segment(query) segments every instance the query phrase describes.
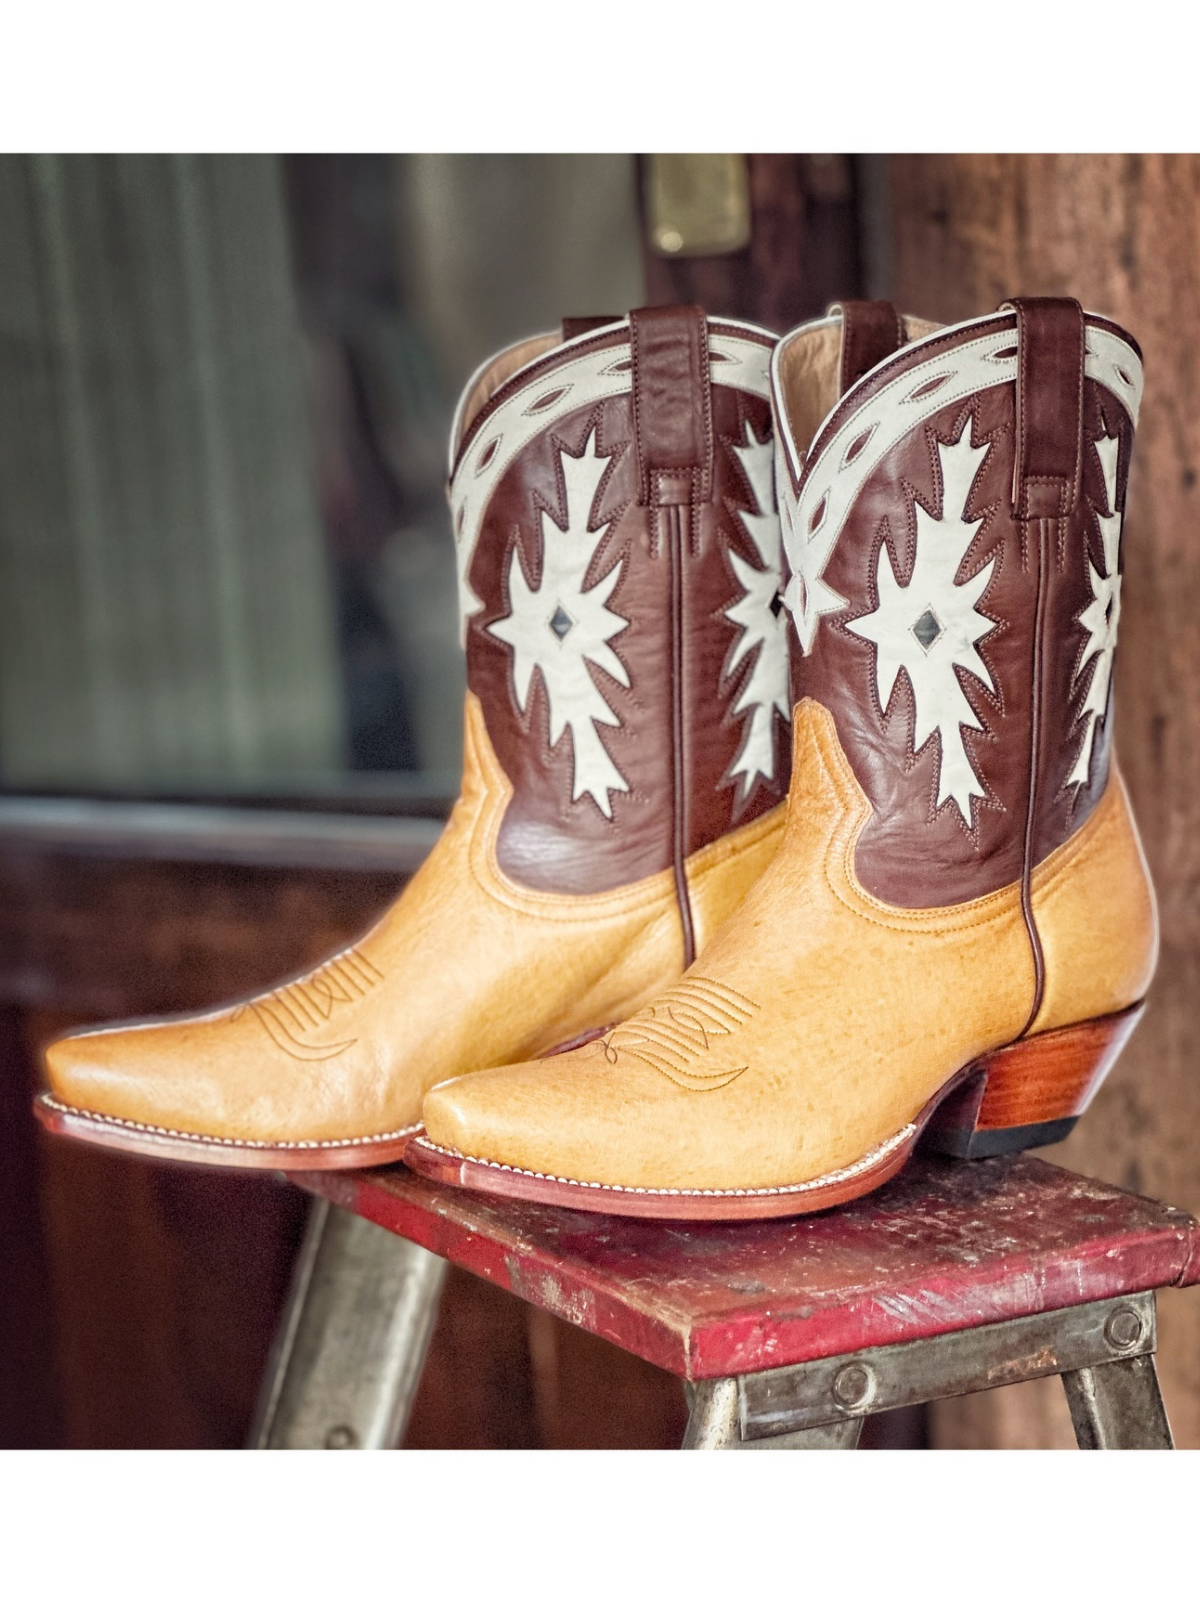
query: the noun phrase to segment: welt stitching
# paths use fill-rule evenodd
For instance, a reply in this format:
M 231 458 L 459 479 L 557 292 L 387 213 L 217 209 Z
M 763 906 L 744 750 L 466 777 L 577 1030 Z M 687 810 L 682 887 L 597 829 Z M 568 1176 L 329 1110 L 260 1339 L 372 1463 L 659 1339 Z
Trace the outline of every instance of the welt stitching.
M 294 1150 L 324 1148 L 342 1148 L 373 1145 L 400 1138 L 417 1131 L 423 1125 L 418 1122 L 393 1131 L 344 1139 L 281 1141 L 270 1141 L 208 1135 L 147 1124 L 113 1115 L 86 1110 L 59 1101 L 54 1095 L 46 1094 L 43 1100 L 56 1110 L 103 1124 L 118 1126 L 155 1136 L 196 1144 L 269 1150 Z
M 482 1157 L 467 1156 L 462 1152 L 437 1144 L 425 1135 L 415 1141 L 423 1147 L 471 1165 L 510 1172 L 515 1175 L 577 1187 L 636 1194 L 726 1197 L 748 1197 L 799 1192 L 827 1187 L 868 1170 L 914 1133 L 916 1125 L 910 1121 L 888 1138 L 875 1145 L 856 1161 L 815 1178 L 788 1185 L 740 1189 L 730 1188 L 690 1189 L 608 1184 L 593 1180 L 581 1180 L 543 1173 Z

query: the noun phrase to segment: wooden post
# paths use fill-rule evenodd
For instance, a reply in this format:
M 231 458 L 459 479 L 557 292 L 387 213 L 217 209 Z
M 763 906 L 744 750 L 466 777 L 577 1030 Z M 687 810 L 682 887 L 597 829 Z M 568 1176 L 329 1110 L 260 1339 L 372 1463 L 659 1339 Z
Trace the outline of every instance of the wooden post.
M 1070 1139 L 1051 1154 L 1064 1164 L 1195 1211 L 1200 1208 L 1200 1039 L 1193 1020 L 1200 975 L 1200 694 L 1200 485 L 1200 156 L 968 156 L 893 156 L 891 174 L 895 232 L 895 297 L 906 311 L 947 321 L 990 311 L 1007 295 L 1069 294 L 1123 324 L 1144 348 L 1146 380 L 1124 527 L 1121 632 L 1116 681 L 1116 742 L 1158 892 L 1163 938 L 1160 964 L 1145 1020 L 1093 1106 Z M 1072 1445 L 1070 1421 L 1058 1384 L 1030 1385 L 938 1405 L 934 1441 L 947 1446 Z M 1200 1295 L 1162 1295 L 1159 1371 L 1179 1447 L 1200 1446 Z
M 672 257 L 657 254 L 644 234 L 647 299 L 652 303 L 699 303 L 711 314 L 750 319 L 781 332 L 808 318 L 820 316 L 831 301 L 862 294 L 864 281 L 872 276 L 858 222 L 857 192 L 862 186 L 862 164 L 845 155 L 752 154 L 748 159 L 752 236 L 747 248 L 716 256 Z

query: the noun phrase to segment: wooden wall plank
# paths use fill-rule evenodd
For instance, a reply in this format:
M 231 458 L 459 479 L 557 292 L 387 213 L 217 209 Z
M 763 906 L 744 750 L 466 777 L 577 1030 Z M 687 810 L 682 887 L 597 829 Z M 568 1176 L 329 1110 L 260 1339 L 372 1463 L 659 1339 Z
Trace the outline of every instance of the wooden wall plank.
M 859 295 L 864 281 L 855 162 L 847 155 L 754 154 L 748 157 L 753 235 L 748 248 L 722 255 L 686 258 L 662 256 L 645 244 L 647 301 L 657 304 L 698 303 L 710 313 L 748 319 L 781 332 L 806 319 L 822 314 L 831 300 Z
M 54 1316 L 49 1284 L 48 1257 L 39 1202 L 40 1186 L 39 1140 L 28 1102 L 35 1084 L 22 1013 L 16 1007 L 2 1006 L 0 1010 L 0 1449 L 56 1447 L 62 1438 L 59 1374 L 54 1349 Z
M 937 155 L 892 157 L 896 299 L 906 311 L 946 321 L 987 312 L 1009 294 L 1070 294 L 1125 326 L 1143 346 L 1147 376 L 1124 525 L 1122 613 L 1115 696 L 1117 745 L 1159 896 L 1164 948 L 1147 1016 L 1092 1109 L 1053 1156 L 1072 1167 L 1200 1212 L 1200 1042 L 1192 1021 L 1200 977 L 1200 713 L 1200 451 L 1200 156 Z M 943 1404 L 933 1426 L 941 1445 L 1069 1444 L 1058 1387 L 1038 1386 Z M 1200 1446 L 1200 1293 L 1162 1293 L 1159 1371 L 1178 1444 Z

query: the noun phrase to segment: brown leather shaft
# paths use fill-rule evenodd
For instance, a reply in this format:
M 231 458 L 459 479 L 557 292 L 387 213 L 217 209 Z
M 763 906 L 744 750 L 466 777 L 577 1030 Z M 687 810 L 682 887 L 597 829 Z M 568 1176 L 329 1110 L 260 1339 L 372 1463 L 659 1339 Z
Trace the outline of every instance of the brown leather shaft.
M 554 892 L 597 893 L 671 868 L 679 875 L 687 855 L 778 805 L 786 793 L 791 762 L 786 715 L 778 712 L 770 729 L 772 772 L 746 782 L 734 771 L 748 736 L 751 713 L 734 711 L 754 669 L 757 649 L 734 662 L 742 628 L 726 613 L 745 596 L 733 558 L 758 571 L 764 563 L 749 529 L 754 518 L 776 516 L 770 468 L 772 429 L 764 376 L 757 389 L 709 379 L 720 367 L 712 337 L 739 338 L 763 371 L 773 336 L 706 319 L 694 307 L 635 312 L 629 322 L 525 367 L 497 389 L 466 431 L 456 472 L 470 475 L 489 450 L 502 406 L 536 419 L 545 396 L 568 395 L 566 412 L 529 438 L 504 469 L 488 498 L 467 576 L 481 607 L 466 626 L 468 683 L 482 705 L 490 739 L 513 790 L 496 843 L 499 866 L 517 883 Z M 524 706 L 515 689 L 513 646 L 494 631 L 512 611 L 513 555 L 526 584 L 536 590 L 543 580 L 546 527 L 566 528 L 570 515 L 563 462 L 591 451 L 605 462 L 587 524 L 597 535 L 586 573 L 585 589 L 603 583 L 620 568 L 606 606 L 625 625 L 608 641 L 629 682 L 595 665 L 587 668 L 611 715 L 595 732 L 628 787 L 611 791 L 607 817 L 590 796 L 574 794 L 573 734 L 568 728 L 551 744 L 551 699 L 541 671 L 534 671 Z M 595 352 L 616 391 L 591 399 L 570 368 L 582 350 Z M 756 450 L 764 475 L 756 488 L 747 469 Z
M 1100 517 L 1122 512 L 1133 436 L 1130 413 L 1109 388 L 1091 378 L 1066 380 L 1063 329 L 1074 320 L 1073 302 L 1061 302 L 1061 321 L 1043 305 L 1034 316 L 1010 317 L 1012 356 L 1024 345 L 1023 461 L 1046 484 L 1056 467 L 1055 504 L 1067 504 L 1077 430 L 1083 440 L 1074 509 L 1060 516 L 1013 516 L 1013 486 L 1017 473 L 1017 383 L 994 383 L 950 401 L 900 438 L 870 473 L 853 502 L 821 578 L 846 604 L 822 620 L 811 652 L 797 667 L 797 693 L 810 695 L 832 710 L 843 747 L 873 809 L 856 847 L 856 868 L 865 887 L 892 905 L 950 905 L 1021 881 L 1087 818 L 1104 792 L 1109 771 L 1110 715 L 1094 718 L 1090 763 L 1083 782 L 1070 781 L 1086 736 L 1084 704 L 1097 663 L 1083 658 L 1089 635 L 1079 620 L 1094 598 L 1092 572 L 1107 573 Z M 935 519 L 944 510 L 940 447 L 960 443 L 968 433 L 974 446 L 987 446 L 967 497 L 963 519 L 976 527 L 955 580 L 964 584 L 991 565 L 978 613 L 994 625 L 976 646 L 991 686 L 978 673 L 954 669 L 978 728 L 962 727 L 962 744 L 985 793 L 972 799 L 970 826 L 952 801 L 938 804 L 941 740 L 933 734 L 914 750 L 916 700 L 909 676 L 900 670 L 885 705 L 880 704 L 875 646 L 853 628 L 878 610 L 880 557 L 902 588 L 914 581 L 919 508 Z M 1003 318 L 952 329 L 892 358 L 835 411 L 804 474 L 812 473 L 823 450 L 837 447 L 839 421 L 850 434 L 890 384 L 897 399 L 949 384 L 944 378 L 921 381 L 924 369 L 966 350 L 985 333 L 1004 334 Z M 1116 452 L 1115 504 L 1110 506 L 1097 442 L 1108 439 Z M 1036 387 L 1039 374 L 1050 371 L 1055 402 L 1048 406 Z M 1088 325 L 1129 339 L 1112 325 L 1091 317 Z M 1078 388 L 1083 395 L 1078 408 L 1063 403 Z
M 794 769 L 784 841 L 772 863 L 683 978 L 621 1025 L 552 1061 L 528 1061 L 436 1086 L 424 1100 L 426 1139 L 449 1156 L 439 1174 L 464 1183 L 466 1170 L 528 1177 L 552 1203 L 622 1211 L 652 1203 L 657 1214 L 745 1216 L 747 1201 L 802 1211 L 840 1196 L 847 1182 L 881 1181 L 912 1145 L 937 1098 L 1015 1039 L 1118 1016 L 1143 998 L 1158 956 L 1155 902 L 1128 802 L 1109 755 L 1109 686 L 1119 607 L 1121 518 L 1141 382 L 1140 356 L 1127 334 L 1096 317 L 1078 339 L 1078 309 L 1066 302 L 913 333 L 920 343 L 887 356 L 833 405 L 841 353 L 832 317 L 791 335 L 771 370 L 785 468 L 778 481 L 800 660 Z M 833 409 L 814 423 L 814 391 Z
M 894 353 L 905 341 L 903 322 L 891 302 L 879 300 L 867 301 L 842 301 L 836 309 L 840 309 L 843 321 L 839 382 L 839 394 L 844 395 L 850 387 L 887 357 Z

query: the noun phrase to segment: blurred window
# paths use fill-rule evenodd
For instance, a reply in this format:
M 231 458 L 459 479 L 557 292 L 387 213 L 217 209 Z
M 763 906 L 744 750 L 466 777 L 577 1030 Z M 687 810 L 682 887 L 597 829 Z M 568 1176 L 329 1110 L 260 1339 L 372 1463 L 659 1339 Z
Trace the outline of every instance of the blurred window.
M 632 156 L 421 156 L 0 156 L 0 785 L 11 791 L 355 799 L 382 807 L 455 792 L 460 754 L 463 665 L 456 634 L 454 562 L 444 495 L 448 428 L 460 385 L 493 350 L 570 315 L 625 311 L 645 298 Z

